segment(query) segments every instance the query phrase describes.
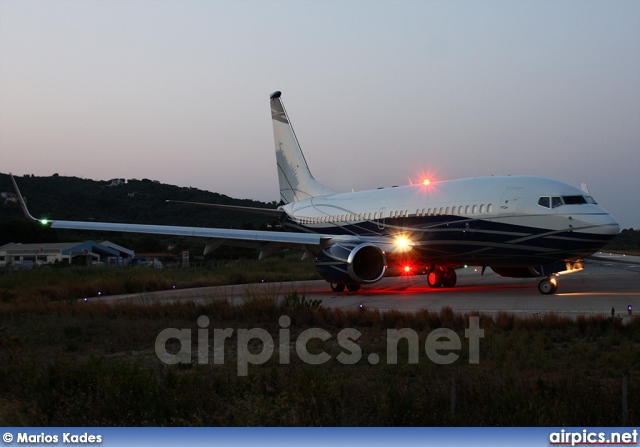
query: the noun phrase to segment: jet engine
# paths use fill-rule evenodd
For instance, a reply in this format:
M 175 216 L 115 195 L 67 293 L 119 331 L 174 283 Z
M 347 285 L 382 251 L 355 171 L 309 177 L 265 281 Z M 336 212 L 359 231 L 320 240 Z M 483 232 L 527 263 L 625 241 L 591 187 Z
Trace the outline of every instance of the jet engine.
M 316 268 L 319 274 L 328 282 L 338 284 L 368 284 L 375 283 L 383 277 L 386 269 L 386 258 L 382 249 L 373 243 L 359 241 L 338 242 L 325 247 L 316 257 Z

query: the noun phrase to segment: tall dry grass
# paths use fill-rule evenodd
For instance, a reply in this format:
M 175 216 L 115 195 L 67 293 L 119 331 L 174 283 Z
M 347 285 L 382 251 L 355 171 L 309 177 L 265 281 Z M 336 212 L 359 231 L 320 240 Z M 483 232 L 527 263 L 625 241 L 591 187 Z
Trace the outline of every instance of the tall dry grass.
M 622 377 L 628 376 L 628 425 L 637 425 L 640 420 L 640 317 L 623 321 L 620 317 L 580 316 L 573 320 L 552 313 L 528 318 L 506 314 L 459 314 L 446 307 L 438 311 L 421 310 L 414 312 L 327 308 L 299 293 L 247 288 L 247 297 L 242 303 L 232 303 L 219 296 L 196 302 L 162 303 L 149 299 L 139 303 L 116 302 L 112 304 L 53 299 L 45 294 L 27 295 L 3 282 L 0 306 L 0 424 L 36 426 L 210 425 L 329 426 L 420 426 L 455 425 L 496 426 L 621 425 Z M 289 315 L 292 342 L 305 328 L 320 327 L 333 335 L 327 342 L 313 341 L 308 349 L 327 351 L 332 360 L 320 365 L 307 365 L 299 359 L 292 344 L 291 364 L 280 364 L 277 354 L 263 365 L 250 365 L 247 378 L 237 375 L 237 329 L 265 328 L 278 343 L 281 315 Z M 209 345 L 215 328 L 234 328 L 234 334 L 225 343 L 225 365 L 199 364 L 194 356 L 190 364 L 163 365 L 154 352 L 155 338 L 165 328 L 191 329 L 194 353 L 197 345 L 197 318 L 202 315 L 209 316 Z M 426 336 L 436 327 L 455 330 L 463 343 L 457 361 L 449 365 L 433 364 L 424 353 Z M 408 363 L 408 343 L 398 344 L 398 364 L 386 363 L 386 330 L 412 327 L 419 336 L 420 355 L 418 364 Z M 358 342 L 363 358 L 354 365 L 343 365 L 334 359 L 345 350 L 335 341 L 339 330 L 355 327 L 361 334 Z M 470 316 L 477 316 L 485 333 L 480 342 L 480 364 L 469 364 L 466 334 Z M 72 277 L 87 285 L 98 278 L 82 271 Z M 456 377 L 456 414 L 450 412 L 452 378 Z M 366 361 L 373 352 L 382 360 L 376 366 Z M 31 290 L 46 286 L 45 279 Z

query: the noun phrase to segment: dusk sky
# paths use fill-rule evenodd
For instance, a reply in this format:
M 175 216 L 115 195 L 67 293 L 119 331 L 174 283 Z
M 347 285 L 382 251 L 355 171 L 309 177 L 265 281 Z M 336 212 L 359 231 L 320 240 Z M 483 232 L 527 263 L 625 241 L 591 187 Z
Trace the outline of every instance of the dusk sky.
M 596 200 L 616 217 L 623 228 L 640 228 L 640 1 L 507 1 L 268 1 L 142 1 L 0 0 L 0 173 L 47 175 L 57 174 L 104 180 L 115 178 L 147 178 L 181 186 L 191 186 L 236 197 L 270 201 L 279 199 L 269 95 L 278 89 L 315 178 L 340 192 L 419 182 L 425 173 L 438 180 L 488 175 L 525 174 L 555 178 L 578 186 L 585 181 Z

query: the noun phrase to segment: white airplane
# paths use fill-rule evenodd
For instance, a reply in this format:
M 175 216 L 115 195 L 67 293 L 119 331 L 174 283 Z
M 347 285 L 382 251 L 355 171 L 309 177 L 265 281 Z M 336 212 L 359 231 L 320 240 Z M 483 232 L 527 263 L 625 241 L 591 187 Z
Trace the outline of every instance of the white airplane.
M 488 267 L 504 277 L 539 277 L 539 292 L 552 295 L 557 289 L 557 275 L 582 269 L 582 259 L 605 245 L 619 233 L 619 224 L 606 210 L 599 206 L 587 192 L 560 181 L 530 176 L 483 177 L 424 183 L 406 186 L 347 193 L 339 193 L 313 179 L 282 102 L 280 92 L 274 92 L 270 98 L 281 202 L 277 209 L 248 208 L 211 204 L 196 204 L 228 209 L 261 213 L 279 217 L 283 225 L 294 232 L 279 232 L 54 220 L 41 220 L 52 228 L 128 232 L 207 238 L 204 254 L 209 253 L 222 245 L 260 248 L 260 259 L 284 247 L 304 250 L 303 259 L 315 257 L 317 270 L 335 292 L 358 291 L 362 284 L 374 284 L 383 277 L 405 274 L 426 274 L 428 285 L 434 288 L 453 287 L 456 283 L 456 267 L 466 265 Z M 24 213 L 31 220 L 38 221 L 29 212 L 12 176 Z

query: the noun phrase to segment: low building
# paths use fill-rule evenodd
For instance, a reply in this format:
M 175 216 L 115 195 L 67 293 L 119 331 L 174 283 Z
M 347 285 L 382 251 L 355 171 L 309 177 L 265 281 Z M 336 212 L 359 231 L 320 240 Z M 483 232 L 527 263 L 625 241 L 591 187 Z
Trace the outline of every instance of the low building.
M 120 256 L 123 260 L 128 261 L 124 263 L 126 263 L 135 257 L 135 253 L 134 251 L 121 246 L 109 241 L 103 241 L 99 244 L 106 246 L 115 250 L 119 252 Z
M 0 247 L 0 268 L 10 267 L 17 269 L 27 269 L 43 265 L 53 264 L 57 262 L 66 265 L 126 265 L 135 256 L 134 252 L 107 241 L 100 243 L 90 240 L 83 242 L 49 243 L 23 244 L 19 243 L 10 243 Z

